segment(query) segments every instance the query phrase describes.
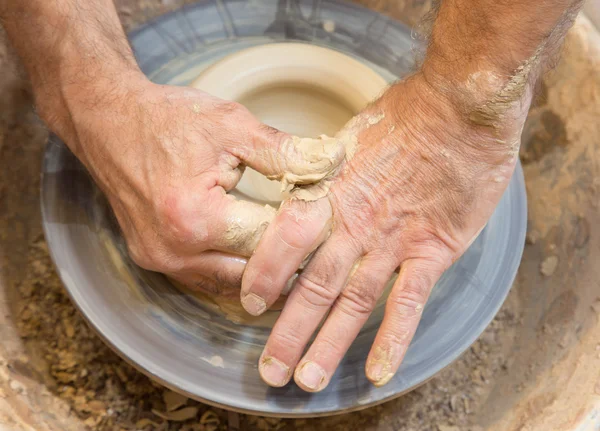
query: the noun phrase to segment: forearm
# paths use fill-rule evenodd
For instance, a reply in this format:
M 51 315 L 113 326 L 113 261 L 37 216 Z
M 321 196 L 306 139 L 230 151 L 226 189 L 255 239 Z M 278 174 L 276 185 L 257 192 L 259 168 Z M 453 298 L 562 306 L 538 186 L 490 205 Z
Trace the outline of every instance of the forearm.
M 97 104 L 100 99 L 114 97 L 119 88 L 119 83 L 125 81 L 128 76 L 141 76 L 111 0 L 0 0 L 0 17 L 11 41 L 22 61 L 31 81 L 39 114 L 59 134 L 69 134 L 69 119 L 76 104 Z
M 431 34 L 428 50 L 423 66 L 423 74 L 433 86 L 450 95 L 470 119 L 481 125 L 490 125 L 494 124 L 493 112 L 477 112 L 484 105 L 497 102 L 506 106 L 531 94 L 536 81 L 551 61 L 557 55 L 565 35 L 583 4 L 583 0 L 441 0 Z

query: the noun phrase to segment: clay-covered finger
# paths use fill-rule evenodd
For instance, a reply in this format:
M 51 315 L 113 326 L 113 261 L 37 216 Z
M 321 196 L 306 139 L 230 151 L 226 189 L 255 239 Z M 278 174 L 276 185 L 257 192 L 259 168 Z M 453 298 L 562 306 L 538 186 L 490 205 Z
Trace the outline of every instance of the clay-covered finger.
M 335 302 L 325 322 L 311 346 L 296 368 L 294 377 L 297 384 L 303 389 L 310 392 L 317 392 L 323 390 L 328 384 L 343 357 L 367 320 L 374 308 L 396 266 L 393 262 L 388 262 L 380 256 L 371 256 L 367 255 L 359 261 L 346 285 Z
M 214 207 L 209 206 L 204 210 L 210 217 L 208 244 L 210 248 L 227 253 L 239 255 L 245 257 L 250 257 L 257 246 L 263 234 L 276 215 L 276 209 L 268 205 L 261 205 L 251 202 L 236 199 L 234 196 L 226 194 L 222 188 L 216 187 L 210 191 L 209 201 Z
M 250 259 L 242 280 L 241 302 L 245 309 L 252 315 L 259 315 L 267 309 L 279 296 L 288 281 L 300 266 L 304 259 L 326 239 L 330 232 L 332 211 L 328 198 L 323 198 L 313 202 L 307 202 L 300 200 L 291 200 L 284 202 L 276 217 L 263 234 L 258 246 Z
M 336 238 L 335 234 L 317 251 L 305 270 L 298 277 L 284 308 L 273 329 L 259 361 L 259 371 L 262 378 L 267 384 L 277 387 L 285 385 L 291 377 L 294 369 L 303 352 L 306 345 L 344 286 L 351 269 L 360 254 L 346 244 L 342 238 Z
M 387 300 L 384 318 L 370 352 L 366 364 L 366 377 L 376 386 L 382 386 L 389 382 L 398 369 L 420 321 L 425 304 L 433 287 L 445 269 L 442 264 L 421 259 L 416 259 L 403 262 L 400 273 Z
M 271 179 L 282 181 L 284 189 L 287 185 L 297 185 L 312 184 L 333 175 L 344 160 L 346 152 L 346 143 L 336 137 L 303 138 L 295 136 L 291 136 L 265 125 L 260 125 L 253 130 L 251 144 L 247 147 L 236 146 L 230 149 L 242 162 Z

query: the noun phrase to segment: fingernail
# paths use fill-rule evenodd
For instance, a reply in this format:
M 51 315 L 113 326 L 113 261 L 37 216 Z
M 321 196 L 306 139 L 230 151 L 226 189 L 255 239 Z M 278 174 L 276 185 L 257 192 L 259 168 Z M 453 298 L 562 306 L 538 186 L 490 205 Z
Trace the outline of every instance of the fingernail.
M 393 378 L 394 374 L 394 373 L 389 372 L 380 377 L 380 379 L 376 381 L 373 381 L 373 383 L 376 387 L 380 387 L 385 385 Z
M 383 386 L 391 380 L 394 375 L 394 373 L 390 371 L 390 364 L 384 364 L 380 362 L 374 364 L 370 366 L 367 372 L 367 375 L 370 381 L 377 387 Z
M 373 355 L 367 364 L 366 371 L 367 377 L 375 386 L 379 387 L 385 385 L 391 380 L 395 373 L 392 370 L 392 365 L 395 361 L 395 358 L 400 356 L 400 347 L 391 347 L 383 348 L 380 346 L 376 346 L 373 352 Z
M 258 316 L 262 314 L 267 308 L 265 300 L 259 296 L 253 293 L 249 293 L 242 298 L 241 301 L 243 308 L 250 314 L 254 316 Z
M 290 377 L 290 368 L 277 359 L 272 357 L 265 357 L 261 362 L 259 368 L 260 375 L 267 384 L 274 387 L 280 387 L 285 385 L 288 381 Z
M 326 376 L 325 372 L 322 367 L 311 361 L 304 364 L 299 371 L 297 377 L 298 381 L 303 385 L 312 390 L 317 390 L 321 387 L 325 380 Z
M 384 367 L 382 363 L 378 362 L 371 365 L 368 371 L 368 375 L 369 379 L 375 382 L 380 380 L 382 376 Z

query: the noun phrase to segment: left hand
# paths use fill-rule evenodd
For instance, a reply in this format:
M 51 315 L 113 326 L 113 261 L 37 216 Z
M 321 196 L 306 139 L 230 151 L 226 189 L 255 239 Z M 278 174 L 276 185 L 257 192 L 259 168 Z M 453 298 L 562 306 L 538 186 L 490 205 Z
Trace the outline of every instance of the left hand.
M 420 73 L 390 88 L 382 97 L 349 123 L 343 132 L 357 135 L 358 143 L 356 154 L 346 162 L 326 197 L 315 202 L 292 200 L 284 203 L 275 220 L 267 229 L 246 268 L 242 282 L 242 299 L 250 294 L 269 305 L 277 299 L 284 284 L 311 250 L 303 235 L 307 225 L 326 224 L 332 212 L 323 210 L 329 204 L 333 213 L 331 234 L 299 276 L 261 356 L 259 368 L 263 380 L 271 386 L 284 386 L 295 370 L 295 382 L 306 391 L 319 391 L 326 387 L 345 353 L 372 311 L 387 282 L 398 267 L 400 272 L 386 305 L 385 316 L 366 363 L 366 376 L 377 386 L 386 384 L 398 369 L 419 322 L 423 308 L 434 285 L 442 274 L 468 247 L 489 219 L 509 182 L 516 164 L 520 136 L 531 98 L 531 91 L 525 91 L 522 98 L 502 107 L 497 118 L 478 123 L 462 111 L 467 97 L 476 107 L 479 100 L 491 100 L 498 88 L 477 88 L 481 93 L 469 96 L 464 93 L 456 101 L 430 84 Z M 302 354 L 311 336 L 328 312 L 328 316 L 314 342 L 302 358 Z M 244 305 L 251 314 L 263 312 Z

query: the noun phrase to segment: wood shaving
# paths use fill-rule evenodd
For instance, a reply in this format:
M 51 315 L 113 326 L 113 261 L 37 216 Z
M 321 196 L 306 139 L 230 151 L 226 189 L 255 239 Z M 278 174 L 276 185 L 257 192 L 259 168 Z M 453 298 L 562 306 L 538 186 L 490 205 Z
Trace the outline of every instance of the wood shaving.
M 138 429 L 143 429 L 150 426 L 155 427 L 162 425 L 158 423 L 151 420 L 147 418 L 144 418 L 139 420 L 135 423 L 135 427 Z
M 163 398 L 165 405 L 166 411 L 169 412 L 173 411 L 185 405 L 189 398 L 185 396 L 176 392 L 167 390 L 167 391 L 163 392 Z
M 169 421 L 173 421 L 180 422 L 195 418 L 197 415 L 199 410 L 198 407 L 186 407 L 179 410 L 163 412 L 159 411 L 155 409 L 152 409 L 152 413 L 159 417 Z
M 200 424 L 206 426 L 217 426 L 220 424 L 220 420 L 218 416 L 212 411 L 208 410 L 210 411 L 207 411 L 202 415 L 200 420 Z

